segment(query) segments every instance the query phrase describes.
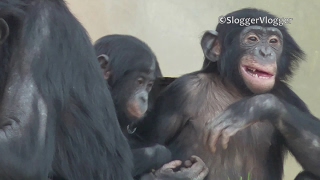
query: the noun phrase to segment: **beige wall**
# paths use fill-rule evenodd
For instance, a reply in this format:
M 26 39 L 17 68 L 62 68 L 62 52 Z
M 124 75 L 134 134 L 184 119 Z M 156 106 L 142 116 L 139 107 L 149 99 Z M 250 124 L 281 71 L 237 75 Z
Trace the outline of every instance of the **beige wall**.
M 148 43 L 157 55 L 162 71 L 165 76 L 178 76 L 192 71 L 197 70 L 201 67 L 203 56 L 199 43 L 203 30 L 214 29 L 218 21 L 219 16 L 241 8 L 250 7 L 262 8 L 281 17 L 294 18 L 288 27 L 292 35 L 305 51 L 307 55 L 307 61 L 302 64 L 291 84 L 294 90 L 307 104 L 316 116 L 320 117 L 319 107 L 316 106 L 320 101 L 320 57 L 319 46 L 320 35 L 319 31 L 320 27 L 320 0 L 314 0 L 305 1 L 297 0 L 289 0 L 285 1 L 273 0 L 266 1 L 248 0 L 167 0 L 67 0 L 72 11 L 79 19 L 88 31 L 93 41 L 107 34 L 128 34 L 133 35 Z M 291 156 L 286 162 L 285 171 L 285 180 L 292 180 L 300 169 Z

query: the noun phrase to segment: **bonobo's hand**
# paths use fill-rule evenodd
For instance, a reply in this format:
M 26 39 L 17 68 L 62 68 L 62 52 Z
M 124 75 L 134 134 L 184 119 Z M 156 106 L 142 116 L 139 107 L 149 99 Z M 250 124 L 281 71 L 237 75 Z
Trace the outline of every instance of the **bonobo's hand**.
M 216 145 L 220 136 L 222 137 L 221 141 L 223 149 L 227 148 L 230 137 L 234 135 L 239 131 L 251 125 L 260 120 L 265 119 L 275 119 L 283 107 L 278 99 L 274 95 L 268 94 L 262 94 L 264 95 L 259 95 L 249 98 L 243 99 L 231 105 L 223 112 L 217 117 L 206 122 L 206 125 L 204 131 L 204 135 L 203 139 L 205 144 L 210 146 L 211 151 L 214 152 L 216 151 Z
M 178 160 L 170 162 L 164 165 L 161 169 L 157 170 L 154 174 L 156 180 L 203 180 L 207 175 L 209 171 L 206 165 L 205 164 L 199 157 L 195 156 L 191 156 L 190 160 L 185 161 L 183 165 L 182 162 Z M 174 169 L 179 169 L 175 171 Z
M 154 144 L 153 146 L 134 149 L 132 149 L 132 151 L 134 159 L 134 168 L 132 172 L 133 176 L 136 177 L 147 172 L 151 169 L 158 169 L 162 167 L 165 164 L 171 161 L 171 153 L 169 149 L 168 149 L 164 146 L 158 144 Z

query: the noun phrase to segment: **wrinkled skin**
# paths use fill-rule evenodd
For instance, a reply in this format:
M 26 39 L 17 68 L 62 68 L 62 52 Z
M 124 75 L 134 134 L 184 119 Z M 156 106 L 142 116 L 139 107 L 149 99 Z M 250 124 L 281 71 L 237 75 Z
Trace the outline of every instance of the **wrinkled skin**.
M 142 177 L 141 180 L 170 180 L 174 179 L 181 180 L 203 180 L 207 175 L 209 171 L 205 164 L 204 163 L 199 157 L 195 156 L 191 156 L 190 160 L 186 160 L 182 165 L 182 161 L 178 160 L 172 161 L 164 165 L 158 170 L 151 174 L 148 174 Z

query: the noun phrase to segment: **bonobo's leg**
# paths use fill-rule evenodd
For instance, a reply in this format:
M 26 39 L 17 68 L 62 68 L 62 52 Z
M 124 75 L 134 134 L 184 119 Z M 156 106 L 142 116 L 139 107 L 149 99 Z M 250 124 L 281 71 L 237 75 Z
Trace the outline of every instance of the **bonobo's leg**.
M 135 177 L 144 173 L 145 173 L 151 169 L 158 169 L 163 165 L 171 160 L 171 152 L 166 147 L 157 144 L 153 146 L 144 148 L 134 149 L 132 151 L 134 159 L 134 164 L 135 166 L 133 172 L 133 176 Z
M 207 126 L 205 132 L 204 140 L 209 143 L 214 152 L 218 138 L 222 135 L 222 145 L 226 148 L 230 137 L 240 130 L 256 122 L 266 120 L 273 124 L 276 129 L 281 133 L 285 141 L 285 145 L 291 152 L 304 169 L 320 177 L 320 130 L 320 120 L 315 117 L 310 113 L 301 111 L 295 106 L 279 99 L 275 96 L 271 94 L 264 94 L 241 100 L 231 105 L 220 115 L 216 118 L 207 122 Z

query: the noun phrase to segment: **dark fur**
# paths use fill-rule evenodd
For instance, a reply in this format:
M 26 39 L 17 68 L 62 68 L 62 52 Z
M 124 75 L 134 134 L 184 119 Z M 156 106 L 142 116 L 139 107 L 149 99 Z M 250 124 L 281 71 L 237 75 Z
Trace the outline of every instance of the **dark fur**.
M 300 173 L 299 173 L 295 179 L 293 180 L 319 180 L 320 178 L 315 176 L 315 175 L 309 172 L 305 171 Z
M 205 59 L 203 66 L 205 72 L 211 72 L 218 71 L 221 77 L 226 78 L 232 79 L 233 83 L 240 89 L 246 89 L 243 82 L 242 78 L 238 76 L 238 62 L 236 63 L 233 61 L 239 61 L 242 51 L 237 51 L 234 49 L 238 49 L 237 45 L 239 41 L 238 35 L 244 27 L 237 24 L 220 24 L 216 27 L 216 31 L 219 32 L 218 40 L 224 43 L 221 49 L 223 53 L 218 63 L 209 63 L 209 59 Z M 300 61 L 304 59 L 305 54 L 291 36 L 288 32 L 286 26 L 274 26 L 271 24 L 264 24 L 258 23 L 253 25 L 259 25 L 265 27 L 276 27 L 282 32 L 284 40 L 283 49 L 281 59 L 276 66 L 278 66 L 277 79 L 278 80 L 283 82 L 289 80 L 292 76 L 295 69 L 297 68 Z M 228 16 L 255 18 L 263 17 L 267 16 L 269 18 L 276 18 L 276 16 L 264 11 L 259 11 L 259 12 L 254 9 L 250 9 L 246 11 L 236 11 L 227 15 Z M 274 89 L 279 89 L 275 87 Z
M 135 37 L 128 35 L 108 35 L 101 38 L 97 40 L 94 44 L 94 48 L 97 56 L 104 54 L 108 55 L 110 60 L 109 65 L 112 71 L 111 77 L 108 81 L 109 88 L 111 86 L 111 92 L 115 100 L 119 96 L 126 94 L 127 89 L 132 87 L 120 88 L 120 91 L 112 91 L 116 86 L 124 86 L 120 83 L 122 83 L 124 76 L 129 73 L 136 72 L 148 72 L 151 65 L 154 61 L 156 64 L 156 69 L 154 73 L 155 78 L 162 77 L 162 73 L 158 62 L 156 57 L 154 53 L 148 45 Z M 150 94 L 148 108 L 150 110 L 154 102 L 156 94 L 151 91 Z M 119 115 L 122 122 L 127 118 L 118 112 L 118 117 Z M 121 104 L 118 105 L 115 101 L 116 109 L 122 109 L 116 106 L 124 106 Z
M 117 112 L 118 118 L 120 125 L 128 139 L 131 146 L 134 157 L 134 163 L 133 176 L 136 177 L 144 173 L 161 167 L 165 163 L 169 161 L 171 156 L 170 152 L 163 146 L 154 144 L 146 141 L 134 135 L 129 135 L 126 129 L 128 125 L 133 124 L 132 130 L 133 129 L 138 120 L 132 120 L 123 112 L 126 107 L 126 102 L 121 100 L 124 97 L 128 98 L 135 96 L 135 89 L 140 88 L 136 84 L 136 76 L 144 72 L 148 73 L 152 64 L 155 63 L 156 67 L 153 73 L 154 78 L 163 77 L 156 57 L 147 44 L 132 36 L 128 35 L 109 35 L 98 39 L 94 46 L 97 56 L 104 54 L 109 57 L 109 61 L 108 65 L 110 65 L 111 75 L 107 82 L 110 88 Z M 156 93 L 151 90 L 148 101 L 148 111 L 152 108 Z M 154 154 L 147 154 L 146 151 L 152 152 Z
M 230 105 L 242 99 L 253 95 L 248 90 L 239 74 L 238 67 L 240 58 L 242 54 L 239 50 L 239 34 L 244 27 L 234 24 L 219 24 L 216 29 L 219 34 L 218 38 L 222 46 L 222 52 L 218 62 L 214 63 L 205 58 L 202 70 L 185 75 L 172 82 L 156 101 L 154 110 L 138 131 L 141 136 L 147 137 L 155 142 L 167 145 L 171 151 L 174 159 L 180 159 L 184 160 L 193 154 L 197 155 L 204 160 L 210 171 L 207 180 L 216 179 L 239 179 L 241 175 L 243 179 L 247 179 L 248 174 L 251 173 L 252 179 L 267 180 L 282 180 L 284 155 L 286 151 L 284 147 L 288 141 L 287 137 L 282 136 L 277 129 L 273 127 L 271 122 L 266 121 L 257 123 L 239 132 L 230 138 L 228 149 L 224 150 L 219 144 L 216 151 L 213 155 L 207 145 L 203 145 L 201 137 L 206 122 L 215 117 L 222 112 Z M 282 32 L 284 39 L 284 44 L 282 56 L 278 64 L 278 71 L 276 79 L 276 83 L 271 93 L 298 108 L 301 112 L 310 113 L 304 102 L 290 89 L 286 82 L 292 75 L 297 64 L 305 57 L 303 52 L 284 27 L 277 26 Z M 270 18 L 275 17 L 267 12 L 255 9 L 244 9 L 225 16 L 246 17 L 256 18 L 267 16 Z M 264 26 L 274 26 L 271 24 L 254 24 Z M 291 147 L 295 149 L 304 148 L 299 146 Z
M 119 127 L 111 97 L 99 71 L 99 67 L 89 38 L 86 31 L 70 12 L 63 0 L 1 0 L 0 5 L 0 14 L 9 24 L 11 30 L 8 43 L 2 50 L 6 54 L 1 59 L 2 69 L 1 73 L 8 77 L 7 72 L 13 71 L 12 65 L 18 63 L 31 65 L 32 77 L 39 92 L 48 108 L 48 116 L 45 146 L 43 150 L 38 148 L 34 142 L 38 135 L 36 129 L 23 129 L 22 133 L 24 134 L 22 142 L 16 141 L 11 151 L 15 149 L 16 157 L 12 158 L 12 154 L 1 151 L 0 179 L 45 179 L 51 169 L 60 177 L 67 179 L 87 180 L 108 179 L 118 180 L 123 179 L 131 179 L 132 158 L 129 146 Z M 1 76 L 3 86 L 8 79 Z M 30 125 L 35 128 L 39 126 L 35 121 Z M 12 161 L 12 166 L 7 165 Z

